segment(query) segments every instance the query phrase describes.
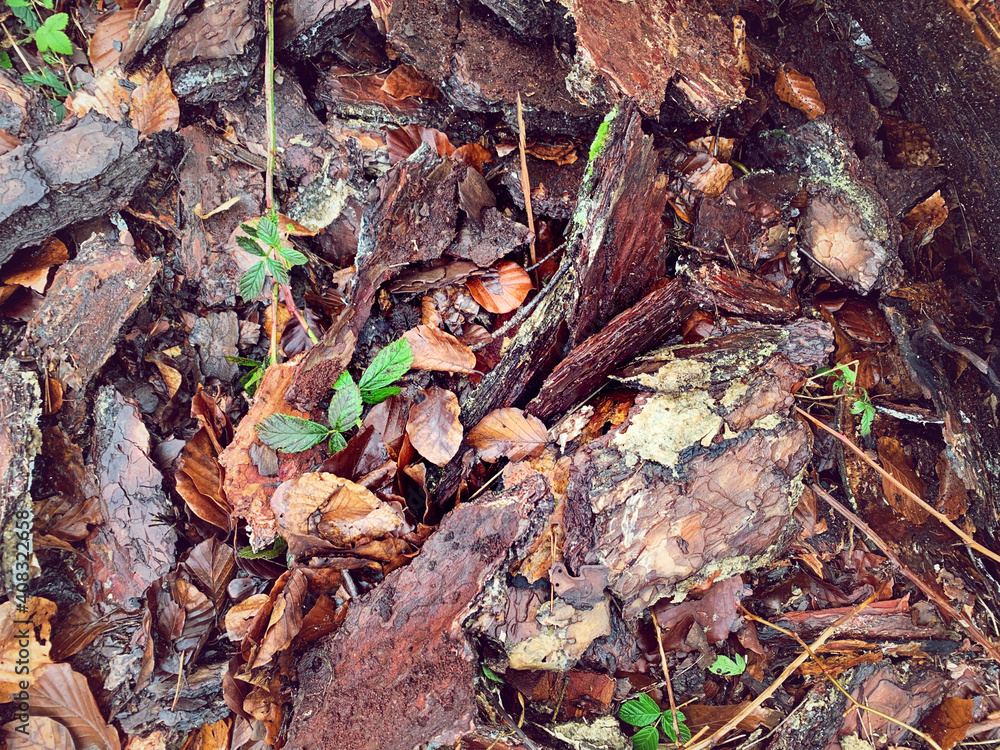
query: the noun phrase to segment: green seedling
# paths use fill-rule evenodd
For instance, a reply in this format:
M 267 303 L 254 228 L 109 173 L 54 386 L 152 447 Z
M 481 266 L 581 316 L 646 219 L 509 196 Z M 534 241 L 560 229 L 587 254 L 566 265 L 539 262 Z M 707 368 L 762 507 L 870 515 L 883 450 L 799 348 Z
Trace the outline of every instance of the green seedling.
M 275 540 L 271 547 L 255 552 L 251 546 L 247 546 L 240 549 L 236 554 L 242 559 L 256 560 L 258 559 L 273 560 L 278 558 L 285 554 L 288 548 L 286 540 L 279 536 Z
M 356 385 L 348 372 L 343 373 L 333 386 L 335 392 L 328 409 L 329 427 L 310 420 L 283 414 L 275 414 L 261 421 L 256 427 L 260 440 L 272 448 L 288 453 L 304 451 L 327 439 L 330 452 L 335 453 L 346 447 L 345 433 L 360 423 L 360 417 L 365 404 L 377 404 L 401 391 L 399 387 L 391 385 L 409 369 L 413 359 L 409 344 L 405 337 L 383 348 L 364 372 Z
M 260 217 L 255 225 L 246 223 L 239 225 L 247 236 L 236 236 L 236 242 L 244 251 L 261 258 L 244 273 L 239 282 L 239 291 L 244 300 L 252 300 L 261 295 L 266 278 L 272 278 L 275 283 L 285 285 L 289 284 L 289 271 L 292 266 L 305 265 L 308 261 L 304 254 L 286 245 L 279 229 L 279 222 L 274 214 Z
M 849 409 L 851 413 L 860 417 L 860 429 L 861 435 L 867 437 L 870 433 L 876 414 L 876 410 L 866 389 L 859 387 L 856 382 L 857 376 L 856 370 L 851 365 L 857 365 L 856 361 L 848 364 L 839 363 L 833 366 L 819 370 L 814 377 L 823 377 L 837 375 L 837 379 L 833 383 L 833 391 L 851 399 Z
M 644 693 L 623 703 L 619 711 L 619 719 L 633 726 L 641 727 L 632 738 L 634 750 L 656 750 L 659 743 L 659 734 L 661 730 L 671 742 L 678 742 L 678 732 L 681 742 L 689 742 L 692 736 L 690 729 L 686 726 L 684 714 L 676 710 L 677 734 L 674 728 L 674 712 L 668 709 L 661 711 L 651 697 Z
M 742 655 L 736 653 L 735 660 L 723 655 L 718 655 L 713 663 L 709 668 L 709 671 L 716 675 L 725 676 L 740 676 L 746 671 L 746 661 Z
M 239 382 L 240 387 L 250 396 L 254 395 L 266 368 L 266 363 L 252 359 L 236 356 L 227 356 L 226 359 L 239 365 L 252 368 L 249 372 L 242 376 Z

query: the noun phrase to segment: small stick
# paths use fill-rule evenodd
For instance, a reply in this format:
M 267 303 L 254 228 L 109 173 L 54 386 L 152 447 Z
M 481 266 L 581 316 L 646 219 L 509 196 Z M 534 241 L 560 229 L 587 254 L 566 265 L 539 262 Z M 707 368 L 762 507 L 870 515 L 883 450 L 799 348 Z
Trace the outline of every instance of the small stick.
M 796 411 L 811 422 L 838 439 L 885 479 L 899 489 L 903 494 L 940 521 L 951 530 L 970 547 L 999 563 L 1000 555 L 980 544 L 936 509 L 899 482 L 888 472 L 871 459 L 847 437 L 842 433 L 830 427 L 800 408 L 795 406 Z
M 285 300 L 286 307 L 295 318 L 310 340 L 315 345 L 319 343 L 319 339 L 305 320 L 300 313 L 295 303 L 289 285 L 281 285 L 281 290 Z
M 982 646 L 994 660 L 1000 663 L 1000 650 L 973 624 L 969 618 L 952 607 L 941 595 L 903 564 L 889 546 L 863 521 L 818 485 L 810 484 L 812 490 L 852 524 L 868 537 L 876 546 L 900 571 L 909 580 L 931 599 L 941 612 L 961 624 L 973 639 Z
M 679 724 L 674 696 L 667 662 L 662 643 L 662 633 L 654 610 L 651 607 L 650 612 L 656 635 L 658 648 L 661 661 L 661 667 L 664 673 L 664 676 L 673 725 L 675 745 L 680 747 L 680 735 Z
M 525 128 L 521 98 L 519 91 L 516 98 L 518 127 L 521 181 L 522 190 L 525 203 L 529 231 L 533 234 L 529 247 L 531 264 L 535 265 L 536 261 L 535 241 L 534 236 L 535 232 L 531 200 L 530 183 L 526 159 L 526 145 Z

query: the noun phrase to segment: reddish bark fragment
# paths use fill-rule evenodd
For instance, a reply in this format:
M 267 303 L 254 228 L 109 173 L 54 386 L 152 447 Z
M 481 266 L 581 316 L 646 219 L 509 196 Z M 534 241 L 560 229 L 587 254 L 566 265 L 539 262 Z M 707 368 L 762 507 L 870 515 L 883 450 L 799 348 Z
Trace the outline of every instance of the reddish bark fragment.
M 500 495 L 490 503 L 463 504 L 447 516 L 410 566 L 393 571 L 373 593 L 353 607 L 341 629 L 301 658 L 299 672 L 300 692 L 295 701 L 296 720 L 287 744 L 288 748 L 346 747 L 377 750 L 410 750 L 420 743 L 454 743 L 474 726 L 477 709 L 474 693 L 476 657 L 460 626 L 481 588 L 505 560 L 513 544 L 526 532 L 518 527 L 547 493 L 542 482 L 536 481 Z M 350 695 L 351 705 L 344 711 L 344 695 Z
M 793 288 L 785 291 L 761 276 L 742 270 L 728 270 L 718 263 L 712 262 L 689 271 L 690 282 L 688 289 L 689 296 L 708 309 L 719 309 L 755 320 L 778 322 L 794 320 L 801 314 L 801 307 Z

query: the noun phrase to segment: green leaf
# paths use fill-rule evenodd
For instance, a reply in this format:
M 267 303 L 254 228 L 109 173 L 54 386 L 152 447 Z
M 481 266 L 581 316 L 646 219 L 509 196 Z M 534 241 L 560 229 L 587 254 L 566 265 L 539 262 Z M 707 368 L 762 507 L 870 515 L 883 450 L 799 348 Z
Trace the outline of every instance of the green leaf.
M 619 719 L 634 726 L 644 726 L 655 723 L 662 713 L 654 700 L 647 694 L 641 693 L 637 697 L 624 702 L 619 711 Z
M 731 676 L 737 676 L 743 674 L 746 668 L 746 661 L 740 654 L 736 654 L 735 660 L 723 655 L 718 656 L 708 670 L 716 675 Z
M 273 414 L 254 426 L 262 442 L 277 450 L 288 453 L 304 451 L 325 439 L 330 432 L 329 428 L 310 420 L 283 414 Z
M 0 68 L 5 69 L 10 69 L 13 67 L 12 63 L 8 54 L 5 50 L 0 49 Z
M 244 233 L 253 238 L 260 239 L 258 232 L 257 227 L 251 224 L 245 223 L 241 223 L 240 227 Z
M 239 282 L 239 293 L 244 300 L 251 300 L 257 298 L 261 293 L 267 273 L 264 261 L 259 261 L 244 273 Z
M 347 442 L 341 433 L 337 432 L 332 432 L 328 444 L 328 448 L 331 454 L 334 454 L 347 447 Z
M 41 69 L 22 75 L 22 81 L 27 85 L 37 87 L 50 87 L 57 97 L 68 97 L 71 92 L 69 88 L 51 71 L 47 69 Z
M 375 403 L 370 400 L 371 394 L 390 385 L 404 375 L 409 369 L 413 359 L 409 343 L 404 337 L 383 348 L 363 373 L 358 384 L 364 399 L 367 403 Z
M 268 216 L 263 216 L 258 220 L 257 227 L 257 237 L 267 245 L 276 248 L 280 246 L 281 240 L 277 222 Z
M 8 6 L 10 7 L 12 12 L 26 27 L 30 31 L 34 31 L 41 27 L 41 23 L 33 11 L 28 2 L 15 5 L 8 2 Z
M 647 726 L 636 733 L 632 738 L 633 747 L 636 750 L 657 750 L 659 742 L 659 735 L 655 726 Z
M 353 386 L 354 382 L 348 371 L 344 371 L 338 378 L 334 385 L 334 389 L 337 390 L 344 387 L 349 384 Z
M 54 4 L 53 0 L 40 0 L 41 4 L 47 9 L 51 10 L 54 8 Z
M 362 392 L 362 397 L 365 403 L 372 405 L 378 404 L 384 401 L 390 397 L 401 392 L 401 387 L 392 386 L 369 391 Z
M 337 391 L 329 406 L 328 411 L 329 422 L 332 429 L 337 432 L 345 432 L 353 427 L 358 421 L 363 410 L 363 403 L 360 391 L 352 381 L 340 387 Z
M 64 104 L 58 100 L 48 99 L 47 101 L 49 104 L 57 121 L 61 121 L 65 119 L 66 116 Z
M 261 559 L 272 560 L 284 555 L 288 548 L 287 542 L 280 536 L 275 539 L 274 544 L 269 548 L 255 552 L 249 545 L 240 549 L 237 554 L 241 559 Z
M 287 269 L 280 262 L 271 258 L 267 258 L 263 261 L 267 266 L 269 272 L 278 284 L 285 285 L 289 284 L 289 277 Z
M 482 671 L 484 676 L 488 679 L 494 682 L 501 683 L 501 684 L 505 681 L 500 677 L 491 669 L 487 665 L 482 665 Z
M 876 415 L 876 411 L 873 405 L 870 402 L 865 404 L 861 420 L 860 429 L 861 435 L 866 437 L 871 433 L 871 429 Z
M 29 0 L 6 0 L 6 4 L 11 8 L 17 8 L 30 7 L 30 3 Z
M 264 363 L 259 361 L 238 356 L 226 356 L 226 360 L 242 366 L 257 367 L 263 366 Z
M 677 742 L 677 736 L 674 731 L 674 725 L 672 715 L 674 713 L 668 710 L 663 713 L 660 721 L 661 727 L 671 742 Z M 686 743 L 691 739 L 692 735 L 690 730 L 684 723 L 685 717 L 683 713 L 676 711 L 677 715 L 678 731 L 682 742 Z
M 236 243 L 244 250 L 254 255 L 261 257 L 265 257 L 267 253 L 253 238 L 240 235 L 236 237 Z
M 308 264 L 308 258 L 301 252 L 295 249 L 282 246 L 279 249 L 279 253 L 290 265 L 295 266 L 305 265 Z
M 254 395 L 258 386 L 264 375 L 265 369 L 262 365 L 253 369 L 241 378 L 239 382 L 240 387 L 250 396 Z
M 60 54 L 69 55 L 73 53 L 72 42 L 63 30 L 68 25 L 68 13 L 56 13 L 46 19 L 43 25 L 36 30 L 34 39 L 39 52 L 43 53 L 50 50 Z

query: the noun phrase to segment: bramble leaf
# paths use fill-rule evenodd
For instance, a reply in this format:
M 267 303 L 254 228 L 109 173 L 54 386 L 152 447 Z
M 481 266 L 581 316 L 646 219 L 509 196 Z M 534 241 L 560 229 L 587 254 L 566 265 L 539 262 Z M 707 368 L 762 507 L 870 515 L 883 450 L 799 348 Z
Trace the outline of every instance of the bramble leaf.
M 241 230 L 247 235 L 256 239 L 261 239 L 258 233 L 257 227 L 251 224 L 245 223 L 241 223 L 240 226 Z
M 67 97 L 71 92 L 69 88 L 51 71 L 46 69 L 40 69 L 26 74 L 22 75 L 22 81 L 27 85 L 35 87 L 50 87 L 58 97 Z
M 346 386 L 347 384 L 354 385 L 354 381 L 348 371 L 344 371 L 338 378 L 334 385 L 334 390 L 338 390 Z
M 338 389 L 328 408 L 328 415 L 331 428 L 338 433 L 347 431 L 356 424 L 363 410 L 363 403 L 360 391 L 353 382 L 348 382 Z
M 258 219 L 257 228 L 257 237 L 266 244 L 272 247 L 276 247 L 280 246 L 281 240 L 277 222 L 267 216 L 263 216 Z
M 488 680 L 502 684 L 504 683 L 504 680 L 500 677 L 491 669 L 487 665 L 482 665 L 482 670 L 483 674 Z
M 283 414 L 273 414 L 254 426 L 262 442 L 277 450 L 288 453 L 304 451 L 325 439 L 330 432 L 329 428 L 310 420 Z
M 5 69 L 11 69 L 13 65 L 6 50 L 0 50 L 0 68 Z
M 277 558 L 284 554 L 288 548 L 287 542 L 283 538 L 278 536 L 271 547 L 256 552 L 249 546 L 241 548 L 237 553 L 238 557 L 245 559 L 261 559 L 272 560 Z
M 364 371 L 358 384 L 365 402 L 376 403 L 370 399 L 374 393 L 385 388 L 397 380 L 409 370 L 413 358 L 409 343 L 404 337 L 383 348 Z M 382 400 L 393 394 L 386 394 Z
M 285 285 L 289 284 L 289 278 L 287 269 L 278 261 L 271 258 L 266 258 L 263 262 L 265 263 L 270 274 L 278 284 Z
M 337 432 L 332 432 L 328 444 L 328 448 L 331 454 L 336 453 L 346 448 L 347 444 L 345 439 L 341 433 Z
M 401 392 L 401 387 L 392 386 L 390 387 L 380 388 L 373 391 L 366 391 L 362 393 L 362 397 L 365 403 L 372 405 L 378 404 L 384 401 L 390 397 Z
M 256 263 L 244 273 L 239 282 L 239 294 L 247 301 L 257 298 L 261 293 L 267 273 L 263 260 Z
M 309 259 L 301 252 L 295 249 L 282 246 L 279 249 L 279 253 L 283 259 L 293 266 L 307 265 Z
M 637 697 L 624 702 L 619 711 L 619 719 L 634 726 L 644 726 L 654 723 L 659 719 L 661 712 L 654 700 L 648 695 L 641 692 Z
M 660 721 L 661 727 L 671 742 L 677 742 L 677 736 L 674 731 L 673 712 L 669 710 L 663 712 Z M 684 722 L 685 718 L 683 712 L 677 711 L 677 728 L 682 742 L 686 743 L 691 739 L 692 735 L 690 730 Z
M 49 50 L 60 54 L 69 55 L 73 52 L 72 44 L 69 38 L 63 30 L 68 25 L 68 13 L 56 13 L 49 17 L 35 32 L 35 42 L 39 52 L 43 53 Z
M 236 243 L 244 250 L 254 255 L 261 257 L 265 257 L 267 254 L 265 250 L 252 238 L 240 235 L 236 237 Z
M 632 738 L 634 750 L 657 750 L 659 738 L 658 732 L 655 726 L 648 726 L 638 731 Z

